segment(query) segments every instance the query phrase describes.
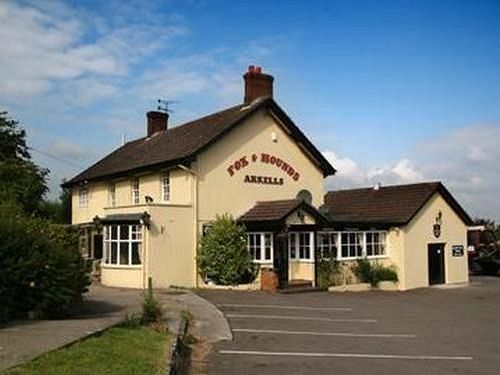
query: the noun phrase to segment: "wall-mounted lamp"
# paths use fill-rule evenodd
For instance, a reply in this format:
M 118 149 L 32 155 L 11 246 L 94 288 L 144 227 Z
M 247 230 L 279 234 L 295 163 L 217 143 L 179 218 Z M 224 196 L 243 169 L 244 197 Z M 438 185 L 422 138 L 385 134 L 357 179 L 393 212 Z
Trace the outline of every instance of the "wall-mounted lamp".
M 141 216 L 140 220 L 140 224 L 144 226 L 149 230 L 150 226 L 150 214 L 146 212 L 144 212 Z

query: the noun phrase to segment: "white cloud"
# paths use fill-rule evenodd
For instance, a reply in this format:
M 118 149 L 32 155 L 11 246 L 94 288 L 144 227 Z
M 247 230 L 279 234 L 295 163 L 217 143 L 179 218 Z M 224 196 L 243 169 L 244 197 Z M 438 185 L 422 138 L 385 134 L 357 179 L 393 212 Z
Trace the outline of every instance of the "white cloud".
M 122 23 L 118 26 L 110 24 L 119 19 L 119 6 L 115 10 L 116 14 L 108 20 L 82 9 L 70 8 L 61 2 L 35 2 L 29 5 L 22 5 L 9 1 L 0 2 L 0 40 L 2 40 L 2 59 L 0 59 L 0 97 L 16 98 L 44 94 L 52 89 L 58 82 L 91 77 L 94 83 L 104 77 L 119 77 L 127 74 L 132 64 L 157 50 L 167 47 L 171 39 L 185 33 L 185 29 L 175 25 L 167 25 L 155 20 L 145 23 Z
M 327 179 L 325 184 L 327 189 L 332 190 L 372 185 L 376 182 L 380 182 L 384 185 L 410 183 L 424 181 L 442 181 L 452 192 L 472 216 L 480 216 L 500 220 L 500 167 L 497 162 L 500 158 L 500 149 L 497 145 L 500 134 L 500 126 L 494 125 L 474 125 L 450 131 L 441 138 L 416 144 L 411 162 L 407 157 L 386 166 L 363 165 L 347 157 L 338 157 L 333 151 L 327 151 L 323 153 L 338 171 L 336 175 Z
M 423 174 L 407 159 L 401 159 L 392 165 L 386 166 L 362 166 L 355 161 L 347 157 L 339 157 L 332 151 L 326 151 L 322 153 L 332 164 L 337 170 L 337 175 L 330 177 L 326 180 L 326 186 L 330 189 L 349 188 L 365 186 L 370 186 L 378 182 L 382 183 L 383 185 L 411 183 L 423 180 Z

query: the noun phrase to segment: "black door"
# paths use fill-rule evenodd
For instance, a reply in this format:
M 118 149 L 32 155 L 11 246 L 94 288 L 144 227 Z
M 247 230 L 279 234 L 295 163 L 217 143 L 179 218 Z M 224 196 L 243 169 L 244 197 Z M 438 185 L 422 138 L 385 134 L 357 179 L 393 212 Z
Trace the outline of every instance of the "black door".
M 441 284 L 445 283 L 445 273 L 444 250 L 444 244 L 428 244 L 428 267 L 429 281 L 429 285 L 437 284 Z
M 103 253 L 103 236 L 101 235 L 94 235 L 93 238 L 93 258 L 96 259 L 102 259 Z
M 288 237 L 286 233 L 280 233 L 275 236 L 274 253 L 274 269 L 278 276 L 279 286 L 280 290 L 286 288 L 288 283 L 288 260 L 287 241 L 287 237 Z

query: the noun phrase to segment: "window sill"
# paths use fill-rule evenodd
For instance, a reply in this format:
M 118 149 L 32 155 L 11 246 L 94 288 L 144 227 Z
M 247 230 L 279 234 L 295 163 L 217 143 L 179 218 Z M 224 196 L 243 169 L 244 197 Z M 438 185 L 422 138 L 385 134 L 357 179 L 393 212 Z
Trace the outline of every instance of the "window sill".
M 270 265 L 271 263 L 271 265 L 275 262 L 272 260 L 255 260 L 251 261 L 255 264 L 264 265 Z
M 120 265 L 106 264 L 102 263 L 101 266 L 102 269 L 132 269 L 136 270 L 138 269 L 142 269 L 142 265 Z
M 315 261 L 310 259 L 301 259 L 289 258 L 289 262 L 306 263 L 315 263 Z

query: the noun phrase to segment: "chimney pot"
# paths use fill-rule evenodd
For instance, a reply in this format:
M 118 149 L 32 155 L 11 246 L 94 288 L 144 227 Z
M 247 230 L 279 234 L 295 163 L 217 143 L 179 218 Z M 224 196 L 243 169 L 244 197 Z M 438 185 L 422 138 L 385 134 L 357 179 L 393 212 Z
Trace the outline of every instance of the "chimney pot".
M 249 65 L 248 72 L 244 74 L 245 88 L 244 99 L 244 103 L 248 104 L 258 98 L 263 97 L 273 97 L 273 85 L 274 77 L 268 74 L 262 74 L 262 67 L 256 67 L 253 65 Z
M 147 114 L 147 136 L 149 137 L 158 132 L 167 130 L 168 126 L 168 120 L 169 116 L 167 112 L 153 111 L 149 111 Z

